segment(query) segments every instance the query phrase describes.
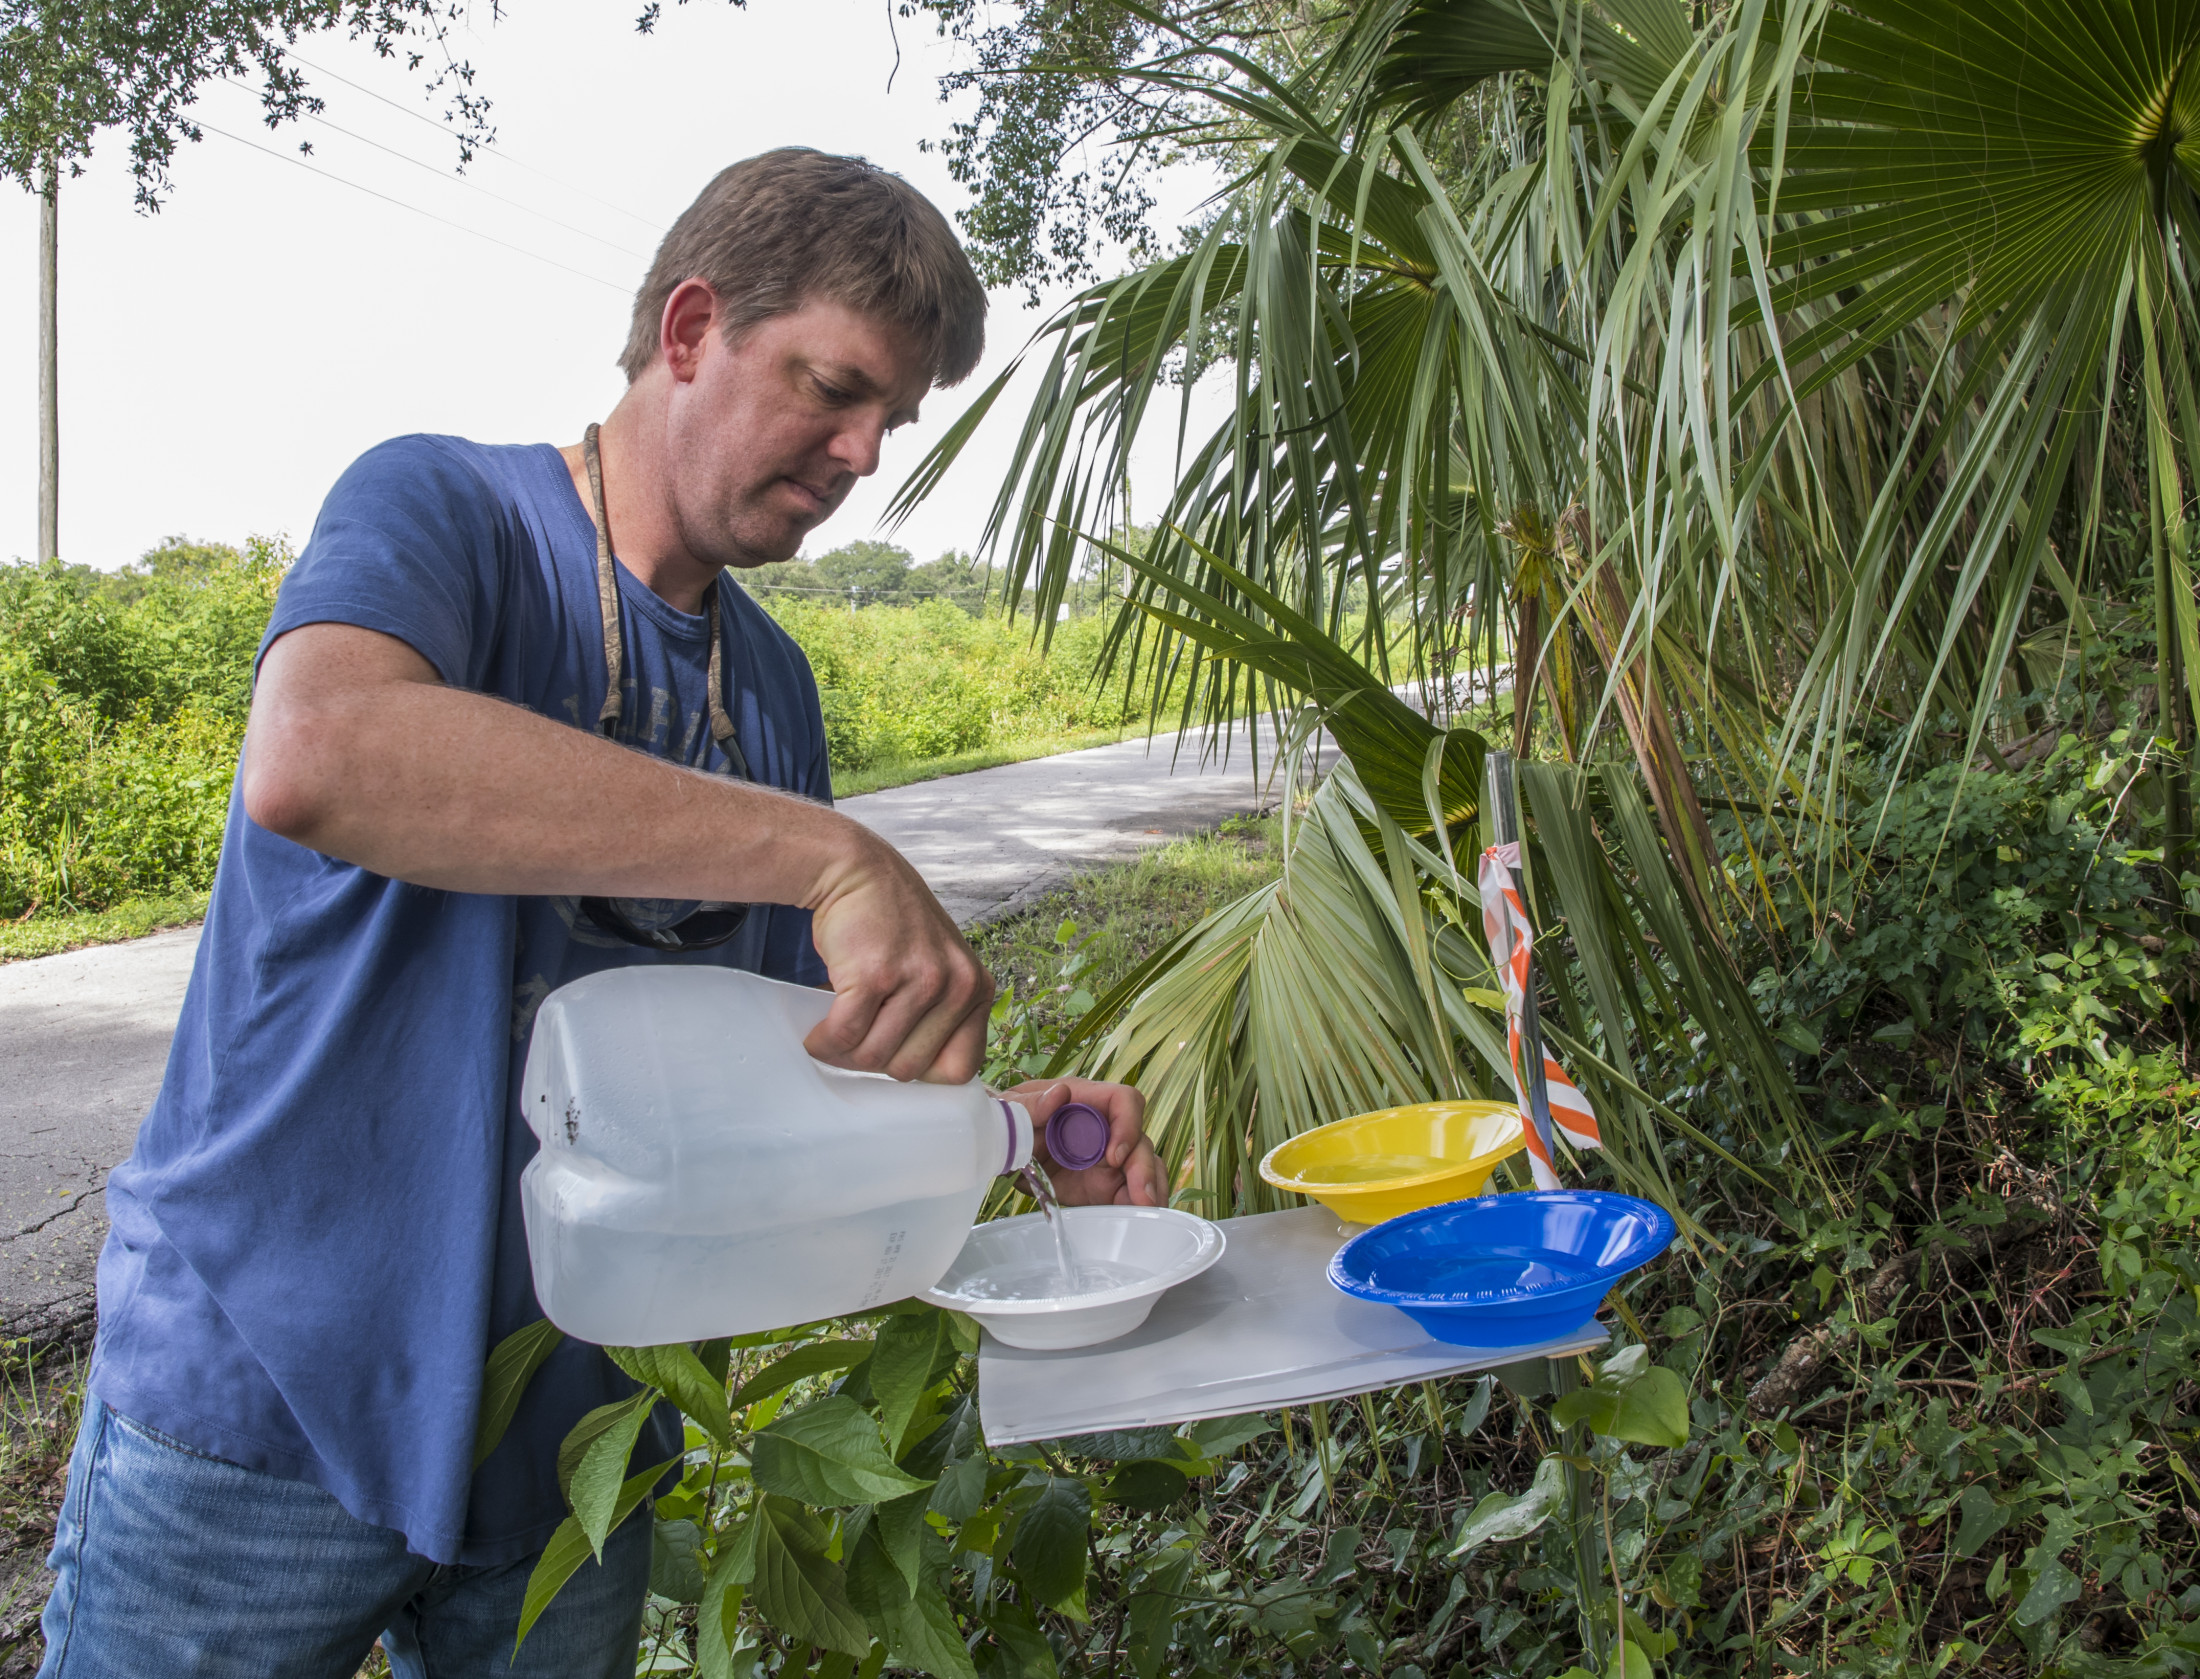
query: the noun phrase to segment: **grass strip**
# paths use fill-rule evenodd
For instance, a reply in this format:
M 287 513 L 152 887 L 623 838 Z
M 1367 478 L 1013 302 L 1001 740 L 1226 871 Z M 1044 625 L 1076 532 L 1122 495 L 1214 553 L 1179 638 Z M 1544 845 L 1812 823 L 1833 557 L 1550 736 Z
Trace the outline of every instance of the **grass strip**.
M 843 799 L 908 784 L 1117 743 L 1132 736 L 1121 729 L 1107 728 L 1037 736 L 993 744 L 967 752 L 943 757 L 892 761 L 849 771 L 836 771 L 833 778 L 835 799 Z
M 35 916 L 26 921 L 0 923 L 0 962 L 16 961 L 61 953 L 79 948 L 134 939 L 159 930 L 191 924 L 204 918 L 209 898 L 207 892 L 186 892 L 176 894 L 133 898 L 106 910 Z
M 1211 913 L 1277 876 L 1282 866 L 1281 823 L 1276 817 L 1230 818 L 1216 831 L 1159 844 L 1137 856 L 1081 872 L 1014 914 L 965 929 L 973 948 L 1003 990 L 1015 990 L 1007 1029 L 1022 1049 L 1058 1043 L 1082 1011 L 1070 1002 L 1080 990 L 1096 998 L 1173 938 Z

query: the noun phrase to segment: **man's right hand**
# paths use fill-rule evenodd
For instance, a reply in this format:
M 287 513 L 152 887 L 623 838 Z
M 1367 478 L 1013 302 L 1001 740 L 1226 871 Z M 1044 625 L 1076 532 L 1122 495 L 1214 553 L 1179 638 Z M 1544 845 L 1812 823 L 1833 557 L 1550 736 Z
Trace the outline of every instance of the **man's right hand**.
M 905 858 L 868 830 L 858 830 L 870 844 L 858 846 L 851 860 L 828 873 L 822 893 L 813 903 L 812 937 L 837 993 L 831 1013 L 805 1040 L 809 1053 L 828 1064 L 932 1082 L 965 1083 L 981 1071 L 994 984 L 938 901 Z
M 960 1083 L 979 1073 L 993 985 L 921 877 L 887 842 L 847 817 L 800 798 L 673 765 L 493 698 L 442 685 L 430 664 L 402 640 L 351 625 L 317 622 L 279 636 L 260 662 L 240 779 L 247 815 L 266 830 L 387 877 L 458 892 L 664 898 L 784 904 L 813 910 L 813 938 L 837 995 L 831 1013 L 809 1040 L 810 1053 L 837 1066 Z

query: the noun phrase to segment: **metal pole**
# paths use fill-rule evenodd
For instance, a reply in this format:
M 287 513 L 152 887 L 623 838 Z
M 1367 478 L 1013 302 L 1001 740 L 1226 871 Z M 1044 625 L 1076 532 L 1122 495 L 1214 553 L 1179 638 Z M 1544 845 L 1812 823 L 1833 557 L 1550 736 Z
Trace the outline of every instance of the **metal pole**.
M 58 171 L 49 161 L 40 193 L 40 350 L 39 373 L 40 412 L 39 521 L 37 560 L 44 561 L 58 556 L 59 448 L 58 399 L 58 313 L 57 309 Z
M 1566 1447 L 1569 1545 L 1576 1582 L 1578 1627 L 1593 1670 L 1603 1672 L 1607 1645 L 1602 1616 L 1591 1608 L 1601 1588 L 1601 1575 L 1595 1556 L 1592 1520 L 1593 1484 L 1579 1463 L 1592 1444 L 1587 1429 L 1575 1429 Z M 1521 1056 L 1530 1109 L 1548 1157 L 1557 1161 L 1550 1116 L 1531 960 L 1521 1020 Z M 1486 806 L 1491 844 L 1516 844 L 1521 837 L 1514 756 L 1509 752 L 1494 749 L 1486 755 Z M 1580 1386 L 1576 1361 L 1570 1355 L 1544 1359 L 1545 1393 L 1554 1401 Z M 1513 883 L 1524 907 L 1528 904 L 1523 871 L 1516 863 L 1512 868 Z
M 1529 1108 L 1548 1158 L 1557 1161 L 1549 1106 L 1531 957 L 1529 980 L 1525 986 L 1521 1025 L 1521 1057 Z M 1521 839 L 1513 754 L 1494 749 L 1486 754 L 1486 800 L 1492 844 L 1516 844 Z M 1525 907 L 1527 900 L 1523 869 L 1516 863 L 1512 869 L 1513 884 Z

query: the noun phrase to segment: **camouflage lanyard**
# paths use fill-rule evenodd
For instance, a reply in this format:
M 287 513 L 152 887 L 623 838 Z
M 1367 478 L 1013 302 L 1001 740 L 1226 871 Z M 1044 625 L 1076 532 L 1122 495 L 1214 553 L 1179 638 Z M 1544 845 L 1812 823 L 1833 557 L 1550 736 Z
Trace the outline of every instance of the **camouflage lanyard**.
M 597 576 L 608 686 L 596 727 L 603 736 L 616 740 L 623 713 L 624 615 L 618 590 L 605 501 L 599 443 L 600 425 L 591 423 L 585 431 L 583 449 L 593 501 L 593 514 L 597 538 Z M 710 647 L 707 678 L 709 720 L 712 736 L 740 779 L 752 780 L 733 722 L 724 706 L 723 647 L 719 583 L 713 579 L 708 607 Z
M 600 931 L 633 945 L 674 953 L 711 948 L 733 938 L 747 921 L 747 904 L 699 903 L 669 926 L 644 926 L 630 912 L 634 901 L 588 896 L 576 901 L 580 917 Z M 592 496 L 597 539 L 597 571 L 608 687 L 597 724 L 600 735 L 616 742 L 623 712 L 624 616 L 612 554 L 603 486 L 598 425 L 588 426 L 583 447 Z M 723 701 L 723 632 L 718 581 L 713 579 L 708 610 L 710 645 L 707 681 L 711 732 L 738 779 L 753 780 Z

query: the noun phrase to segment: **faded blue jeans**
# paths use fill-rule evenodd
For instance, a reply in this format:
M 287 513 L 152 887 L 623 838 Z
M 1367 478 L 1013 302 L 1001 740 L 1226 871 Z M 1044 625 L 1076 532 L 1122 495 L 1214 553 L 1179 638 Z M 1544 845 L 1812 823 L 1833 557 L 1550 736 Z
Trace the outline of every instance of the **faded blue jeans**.
M 602 1564 L 584 1563 L 535 1625 L 514 1664 L 511 1649 L 534 1556 L 494 1567 L 444 1566 L 408 1552 L 401 1534 L 351 1517 L 326 1490 L 208 1458 L 116 1413 L 88 1395 L 49 1563 L 59 1576 L 41 1622 L 47 1648 L 38 1679 L 351 1679 L 380 1635 L 396 1675 L 416 1679 L 631 1679 L 650 1564 L 652 1526 L 646 1506 L 607 1541 Z

